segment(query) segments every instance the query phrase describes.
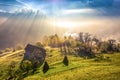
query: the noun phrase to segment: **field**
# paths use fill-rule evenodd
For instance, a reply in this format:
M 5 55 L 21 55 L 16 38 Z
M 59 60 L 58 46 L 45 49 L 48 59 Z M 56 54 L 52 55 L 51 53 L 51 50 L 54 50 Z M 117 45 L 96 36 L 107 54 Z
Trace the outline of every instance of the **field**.
M 120 53 L 108 54 L 102 54 L 102 58 L 97 57 L 97 58 L 88 59 L 86 58 L 82 58 L 78 56 L 74 55 L 68 55 L 69 65 L 70 66 L 67 66 L 63 65 L 62 60 L 63 62 L 64 55 L 63 55 L 58 51 L 60 50 L 56 48 L 50 49 L 52 48 L 48 49 L 47 50 L 47 55 L 46 60 L 48 63 L 50 68 L 48 72 L 44 74 L 42 71 L 43 64 L 37 71 L 36 71 L 34 75 L 32 74 L 24 78 L 23 80 L 120 80 Z M 24 51 L 22 50 L 18 50 L 20 51 L 4 53 L 6 55 L 1 56 L 0 59 L 0 77 L 1 75 L 0 80 L 4 80 L 5 75 L 4 77 L 5 71 L 6 71 L 8 66 L 12 61 L 16 62 L 16 63 L 18 67 L 21 60 L 22 60 Z

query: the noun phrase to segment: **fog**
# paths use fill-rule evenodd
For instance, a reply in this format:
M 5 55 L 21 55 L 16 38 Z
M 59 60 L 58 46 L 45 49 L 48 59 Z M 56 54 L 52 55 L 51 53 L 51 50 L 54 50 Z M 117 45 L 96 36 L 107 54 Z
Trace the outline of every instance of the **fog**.
M 98 36 L 104 39 L 108 39 L 111 38 L 115 39 L 120 40 L 120 35 L 119 37 L 120 31 L 119 32 L 120 28 L 119 26 L 120 24 L 119 22 L 120 18 L 112 17 L 101 17 L 103 18 L 97 17 L 83 19 L 81 18 L 78 19 L 74 18 L 69 18 L 69 21 L 66 19 L 61 18 L 57 19 L 51 18 L 35 19 L 34 17 L 30 17 L 26 16 L 24 18 L 22 17 L 17 17 L 7 18 L 1 17 L 0 20 L 0 49 L 3 49 L 7 47 L 13 47 L 17 45 L 17 44 L 21 44 L 34 43 L 41 40 L 43 36 L 48 35 L 57 34 L 61 36 L 65 34 L 66 32 L 71 33 L 88 32 L 91 34 Z M 61 23 L 67 21 L 73 22 L 80 23 L 69 27 L 64 27 L 63 25 L 65 24 L 58 26 L 60 25 L 55 25 L 56 22 L 57 24 L 57 20 L 61 21 Z

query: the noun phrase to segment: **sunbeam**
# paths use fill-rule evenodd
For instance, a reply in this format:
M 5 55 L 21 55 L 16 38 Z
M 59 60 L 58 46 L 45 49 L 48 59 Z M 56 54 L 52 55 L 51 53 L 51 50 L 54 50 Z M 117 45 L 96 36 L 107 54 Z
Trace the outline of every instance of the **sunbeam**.
M 4 45 L 3 43 L 13 45 L 18 42 L 22 43 L 35 42 L 35 41 L 40 39 L 43 36 L 49 34 L 63 34 L 67 32 L 78 32 L 80 31 L 85 32 L 89 32 L 99 34 L 103 31 L 102 26 L 104 26 L 105 30 L 106 30 L 112 27 L 113 26 L 117 28 L 119 24 L 120 23 L 116 20 L 119 20 L 120 13 L 119 8 L 120 10 L 119 1 L 117 0 L 112 0 L 106 1 L 108 0 L 102 1 L 94 1 L 94 2 L 87 0 L 83 1 L 81 0 L 77 1 L 79 0 L 72 1 L 74 0 L 67 1 L 69 0 L 34 0 L 15 0 L 11 1 L 7 0 L 8 1 L 0 0 L 0 37 L 2 37 L 2 40 L 1 38 L 0 43 Z M 112 23 L 113 21 L 117 21 L 113 24 Z M 105 3 L 107 2 L 108 4 Z M 12 38 L 11 36 L 12 34 Z

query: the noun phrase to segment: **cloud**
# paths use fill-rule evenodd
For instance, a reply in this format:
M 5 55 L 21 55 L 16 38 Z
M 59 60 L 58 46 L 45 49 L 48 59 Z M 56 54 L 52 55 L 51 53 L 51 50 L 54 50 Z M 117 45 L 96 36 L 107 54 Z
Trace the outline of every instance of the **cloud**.
M 15 0 L 18 2 L 24 5 L 25 8 L 30 8 L 31 9 L 30 5 L 20 0 Z
M 0 12 L 6 13 L 8 11 L 2 10 L 0 8 Z
M 107 1 L 112 1 L 110 0 L 97 0 L 95 1 L 100 1 L 101 4 L 99 4 L 99 2 L 94 3 L 92 2 L 88 2 L 88 0 L 63 0 L 59 2 L 54 3 L 50 2 L 51 0 L 5 0 L 0 0 L 0 45 L 1 43 L 0 48 L 3 48 L 13 46 L 18 43 L 24 43 L 35 42 L 41 38 L 41 36 L 51 34 L 56 34 L 54 33 L 60 34 L 71 31 L 69 32 L 71 33 L 67 33 L 67 35 L 75 32 L 81 32 L 83 31 L 92 33 L 99 34 L 103 37 L 106 37 L 111 35 L 116 37 L 119 39 L 120 39 L 119 34 L 120 26 L 119 28 L 120 14 L 120 4 L 118 0 L 117 1 L 115 0 L 114 1 L 112 5 L 106 6 L 108 4 L 102 4 L 105 3 Z M 50 25 L 50 23 L 54 23 L 57 25 Z M 70 29 L 69 30 L 69 26 L 71 26 L 74 28 Z M 67 26 L 65 30 L 65 28 L 61 28 L 62 25 L 63 27 Z M 109 21 L 104 21 L 104 19 L 107 20 Z M 60 26 L 61 27 L 56 27 L 56 26 Z
M 65 14 L 74 14 L 87 13 L 94 13 L 94 9 L 86 8 L 82 9 L 74 9 L 62 10 L 62 13 Z
M 54 2 L 54 0 L 9 0 L 5 1 L 4 0 L 0 1 L 0 10 L 3 10 L 9 13 L 13 13 L 17 12 L 18 14 L 19 10 L 21 14 L 22 11 L 26 11 L 22 13 L 25 13 L 27 10 L 29 14 L 29 10 L 30 12 L 31 10 L 35 12 L 35 11 L 37 12 L 38 11 L 43 13 L 49 16 L 54 16 L 61 15 L 61 13 L 64 14 L 78 15 L 82 15 L 83 16 L 82 14 L 86 13 L 89 17 L 89 14 L 94 16 L 95 15 L 102 16 L 106 15 L 104 16 L 119 16 L 120 14 L 120 6 L 119 6 L 120 4 L 118 0 L 103 0 L 105 1 L 97 0 L 91 0 L 93 1 L 86 0 L 82 1 L 84 0 L 62 0 L 61 2 L 61 0 L 55 3 L 55 4 L 51 2 Z

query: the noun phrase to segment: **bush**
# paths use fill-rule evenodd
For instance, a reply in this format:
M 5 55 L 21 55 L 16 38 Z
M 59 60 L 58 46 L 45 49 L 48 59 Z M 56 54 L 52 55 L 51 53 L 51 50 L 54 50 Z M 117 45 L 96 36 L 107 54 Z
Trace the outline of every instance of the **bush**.
M 17 45 L 16 50 L 22 50 L 24 48 L 23 45 Z
M 67 56 L 65 56 L 63 60 L 63 63 L 66 67 L 67 65 L 68 67 L 69 63 Z
M 35 45 L 42 48 L 45 46 L 40 42 L 37 42 Z
M 0 51 L 0 55 L 1 54 L 4 52 Z
M 49 66 L 47 62 L 45 61 L 43 68 L 43 73 L 45 73 L 49 70 Z
M 23 61 L 20 65 L 22 67 L 20 67 L 22 71 L 26 72 L 28 74 L 31 69 L 32 71 L 32 65 L 31 61 L 27 60 Z
M 12 61 L 14 62 L 11 62 L 7 69 L 7 74 L 6 72 L 7 80 L 13 80 L 17 78 L 16 69 L 16 62 Z
M 5 52 L 9 52 L 13 50 L 11 48 L 7 48 L 6 47 Z
M 93 60 L 97 62 L 106 61 L 110 62 L 111 61 L 110 57 L 105 57 L 102 55 L 100 55 L 98 56 Z
M 32 68 L 33 72 L 32 70 L 33 74 L 36 70 L 37 72 L 37 68 L 39 67 L 39 62 L 38 61 L 34 61 L 32 64 Z
M 13 52 L 17 51 L 15 50 L 17 49 L 13 49 Z

